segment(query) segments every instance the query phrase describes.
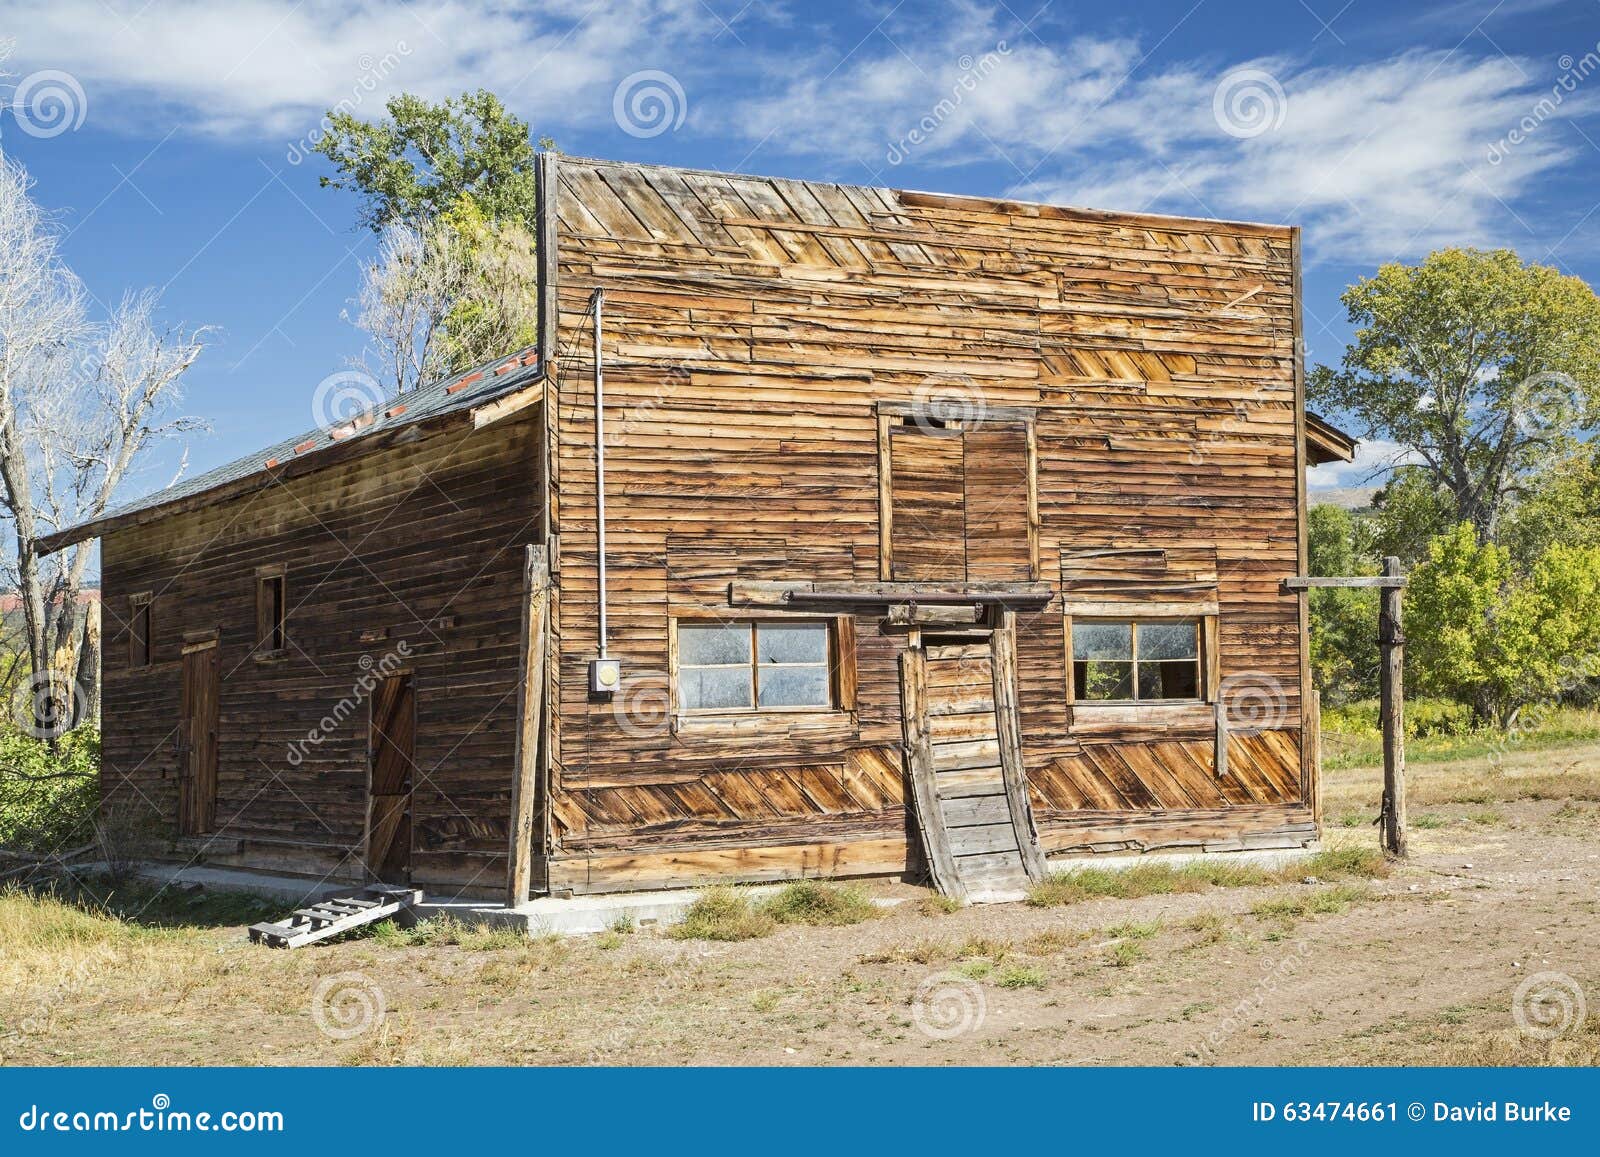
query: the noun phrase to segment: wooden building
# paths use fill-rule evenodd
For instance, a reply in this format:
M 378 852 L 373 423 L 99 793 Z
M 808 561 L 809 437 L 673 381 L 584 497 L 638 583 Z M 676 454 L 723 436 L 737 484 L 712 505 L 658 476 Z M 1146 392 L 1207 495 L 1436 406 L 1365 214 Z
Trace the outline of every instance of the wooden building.
M 190 481 L 56 536 L 52 547 L 98 535 L 103 545 L 105 798 L 151 809 L 185 858 L 334 878 L 403 880 L 440 893 L 598 892 L 735 880 L 916 873 L 974 900 L 1014 895 L 1051 860 L 1113 852 L 1297 847 L 1316 839 L 1318 755 L 1303 598 L 1281 584 L 1305 570 L 1305 466 L 1351 455 L 1350 440 L 1304 412 L 1297 230 L 544 156 L 540 171 L 544 317 L 540 345 Z

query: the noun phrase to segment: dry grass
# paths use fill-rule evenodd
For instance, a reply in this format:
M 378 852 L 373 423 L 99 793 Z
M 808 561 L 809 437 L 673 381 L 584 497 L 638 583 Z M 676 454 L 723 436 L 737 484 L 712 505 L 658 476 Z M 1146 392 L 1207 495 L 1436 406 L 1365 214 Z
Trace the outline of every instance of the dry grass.
M 856 924 L 881 914 L 864 889 L 856 885 L 838 885 L 805 879 L 789 885 L 764 898 L 755 898 L 746 890 L 728 887 L 710 888 L 688 909 L 682 922 L 672 927 L 667 934 L 676 939 L 726 941 L 755 939 L 769 935 L 781 925 L 836 926 Z
M 757 907 L 746 894 L 733 887 L 719 887 L 706 890 L 688 909 L 682 921 L 672 926 L 666 934 L 673 938 L 683 940 L 737 941 L 759 938 L 772 934 L 778 922 L 768 913 Z
M 956 907 L 901 887 L 902 905 L 880 909 L 866 891 L 810 883 L 788 891 L 708 891 L 682 930 L 616 928 L 589 938 L 541 940 L 445 921 L 410 929 L 379 925 L 370 935 L 289 953 L 248 945 L 242 927 L 257 916 L 239 899 L 124 889 L 46 896 L 0 891 L 0 1055 L 19 1064 L 97 1064 L 1046 1063 L 1067 1057 L 1170 1065 L 1276 967 L 1304 961 L 1265 997 L 1258 1026 L 1229 1038 L 1218 1059 L 1238 1064 L 1349 1063 L 1588 1064 L 1600 1063 L 1600 1024 L 1593 1018 L 1550 1043 L 1517 1033 L 1511 1023 L 1512 962 L 1569 972 L 1594 997 L 1596 871 L 1589 854 L 1600 809 L 1578 796 L 1550 803 L 1498 798 L 1572 763 L 1600 767 L 1600 746 L 1506 773 L 1477 764 L 1414 768 L 1414 781 L 1441 795 L 1498 782 L 1491 802 L 1418 807 L 1444 822 L 1414 832 L 1415 865 L 1393 867 L 1399 881 L 1370 883 L 1390 870 L 1364 822 L 1323 855 L 1277 869 L 1222 861 L 1181 868 L 1150 862 L 1131 872 L 1075 872 L 1050 882 L 1046 904 Z M 908 1015 L 919 984 L 948 970 L 967 976 L 987 990 L 988 1026 L 954 1041 L 929 1042 Z M 356 1040 L 332 1040 L 315 1030 L 313 994 L 330 975 L 367 977 L 387 999 L 387 1018 Z M 1375 1000 L 1350 977 L 1406 992 L 1405 1002 Z M 1467 811 L 1499 812 L 1501 823 L 1473 823 Z M 1348 792 L 1366 791 L 1379 777 L 1369 770 Z M 816 927 L 871 918 L 853 929 Z
M 1324 851 L 1277 869 L 1246 863 L 1193 862 L 1177 865 L 1151 863 L 1120 870 L 1087 867 L 1055 873 L 1029 890 L 1028 904 L 1038 907 L 1053 907 L 1102 898 L 1133 899 L 1154 895 L 1203 892 L 1216 888 L 1257 887 L 1292 882 L 1305 878 L 1370 878 L 1385 875 L 1388 869 L 1381 854 L 1374 849 L 1354 845 Z
M 780 924 L 799 924 L 817 926 L 838 926 L 855 924 L 878 915 L 879 911 L 865 891 L 858 885 L 834 885 L 811 880 L 804 880 L 786 886 L 760 904 L 760 909 Z

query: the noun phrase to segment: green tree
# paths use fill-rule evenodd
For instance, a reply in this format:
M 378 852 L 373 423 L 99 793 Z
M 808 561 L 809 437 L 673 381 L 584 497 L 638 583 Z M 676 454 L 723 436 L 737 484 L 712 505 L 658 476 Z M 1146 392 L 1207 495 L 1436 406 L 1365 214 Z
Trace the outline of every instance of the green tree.
M 1386 264 L 1341 295 L 1356 334 L 1338 369 L 1319 365 L 1310 377 L 1309 396 L 1318 407 L 1349 414 L 1364 426 L 1364 435 L 1391 440 L 1414 452 L 1431 481 L 1451 497 L 1451 520 L 1470 522 L 1480 542 L 1492 541 L 1506 507 L 1541 460 L 1572 447 L 1577 433 L 1593 424 L 1600 401 L 1600 301 L 1586 283 L 1545 265 L 1526 264 L 1511 250 L 1449 249 L 1432 252 L 1420 265 Z
M 1428 470 L 1414 466 L 1400 466 L 1374 496 L 1372 522 L 1373 553 L 1378 557 L 1391 555 L 1400 558 L 1404 567 L 1410 568 L 1427 556 L 1429 544 L 1438 535 L 1448 532 L 1456 525 L 1455 504 L 1449 492 L 1439 486 Z
M 1335 704 L 1376 695 L 1378 665 L 1376 592 L 1369 590 L 1322 587 L 1309 592 L 1311 661 L 1314 682 Z M 1369 533 L 1363 521 L 1346 510 L 1331 504 L 1316 504 L 1308 510 L 1308 537 L 1310 574 L 1321 576 L 1348 576 L 1376 573 L 1378 568 L 1370 550 Z
M 1525 492 L 1507 516 L 1499 538 L 1510 550 L 1514 561 L 1536 560 L 1556 545 L 1600 546 L 1600 448 L 1591 442 L 1553 459 L 1530 478 Z
M 1505 725 L 1527 704 L 1571 692 L 1596 674 L 1600 650 L 1600 547 L 1554 545 L 1523 574 L 1517 572 L 1507 547 L 1479 541 L 1475 529 L 1465 522 L 1432 542 L 1427 561 L 1413 572 L 1406 596 L 1405 623 L 1409 674 L 1418 691 L 1440 694 L 1471 705 L 1478 719 Z
M 396 221 L 415 226 L 441 218 L 468 197 L 489 222 L 514 221 L 529 229 L 534 228 L 536 197 L 536 154 L 527 123 L 507 111 L 495 95 L 482 89 L 434 104 L 408 93 L 393 97 L 386 103 L 387 118 L 365 122 L 348 111 L 329 110 L 328 128 L 313 147 L 333 164 L 336 173 L 320 178 L 322 186 L 353 190 L 363 197 L 362 222 L 377 232 Z

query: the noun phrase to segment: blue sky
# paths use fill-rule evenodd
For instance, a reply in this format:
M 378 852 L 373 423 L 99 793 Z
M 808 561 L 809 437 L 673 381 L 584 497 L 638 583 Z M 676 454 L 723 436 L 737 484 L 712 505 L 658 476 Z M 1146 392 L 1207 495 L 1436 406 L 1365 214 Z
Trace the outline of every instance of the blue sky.
M 1338 292 L 1384 260 L 1415 258 L 1440 245 L 1506 245 L 1592 281 L 1600 267 L 1600 9 L 1595 0 L 1280 0 L 1270 3 L 911 2 L 833 4 L 755 0 L 554 0 L 536 5 L 439 0 L 270 3 L 265 0 L 2 0 L 0 38 L 14 42 L 0 91 L 0 148 L 32 172 L 36 198 L 57 216 L 70 262 L 102 303 L 143 285 L 162 288 L 167 320 L 216 327 L 211 346 L 188 377 L 186 409 L 213 424 L 187 446 L 189 471 L 202 470 L 312 425 L 315 385 L 361 353 L 361 334 L 342 318 L 373 240 L 357 226 L 354 196 L 317 187 L 321 159 L 303 155 L 325 109 L 343 99 L 376 116 L 386 95 L 405 89 L 435 98 L 487 86 L 566 153 L 1137 210 L 1296 223 L 1305 227 L 1309 358 L 1337 360 L 1347 335 Z M 134 492 L 166 483 L 180 454 L 173 446 L 128 485 Z

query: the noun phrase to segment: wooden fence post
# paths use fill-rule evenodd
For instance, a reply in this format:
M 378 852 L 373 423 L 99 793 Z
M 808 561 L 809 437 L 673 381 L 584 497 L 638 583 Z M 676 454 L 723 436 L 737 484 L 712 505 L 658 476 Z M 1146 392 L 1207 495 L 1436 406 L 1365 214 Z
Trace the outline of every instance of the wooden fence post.
M 1382 812 L 1380 817 L 1382 846 L 1387 854 L 1399 858 L 1407 856 L 1406 839 L 1405 759 L 1404 747 L 1402 586 L 1393 585 L 1382 587 L 1379 619 L 1380 669 L 1380 713 L 1383 739 L 1384 785 Z M 1400 559 L 1390 556 L 1383 559 L 1384 576 L 1395 577 L 1400 575 Z
M 523 650 L 518 683 L 518 726 L 516 734 L 510 817 L 509 850 L 506 905 L 513 908 L 529 899 L 536 840 L 540 835 L 536 824 L 543 715 L 545 705 L 546 641 L 548 631 L 550 575 L 547 548 L 541 545 L 527 547 L 522 627 Z

